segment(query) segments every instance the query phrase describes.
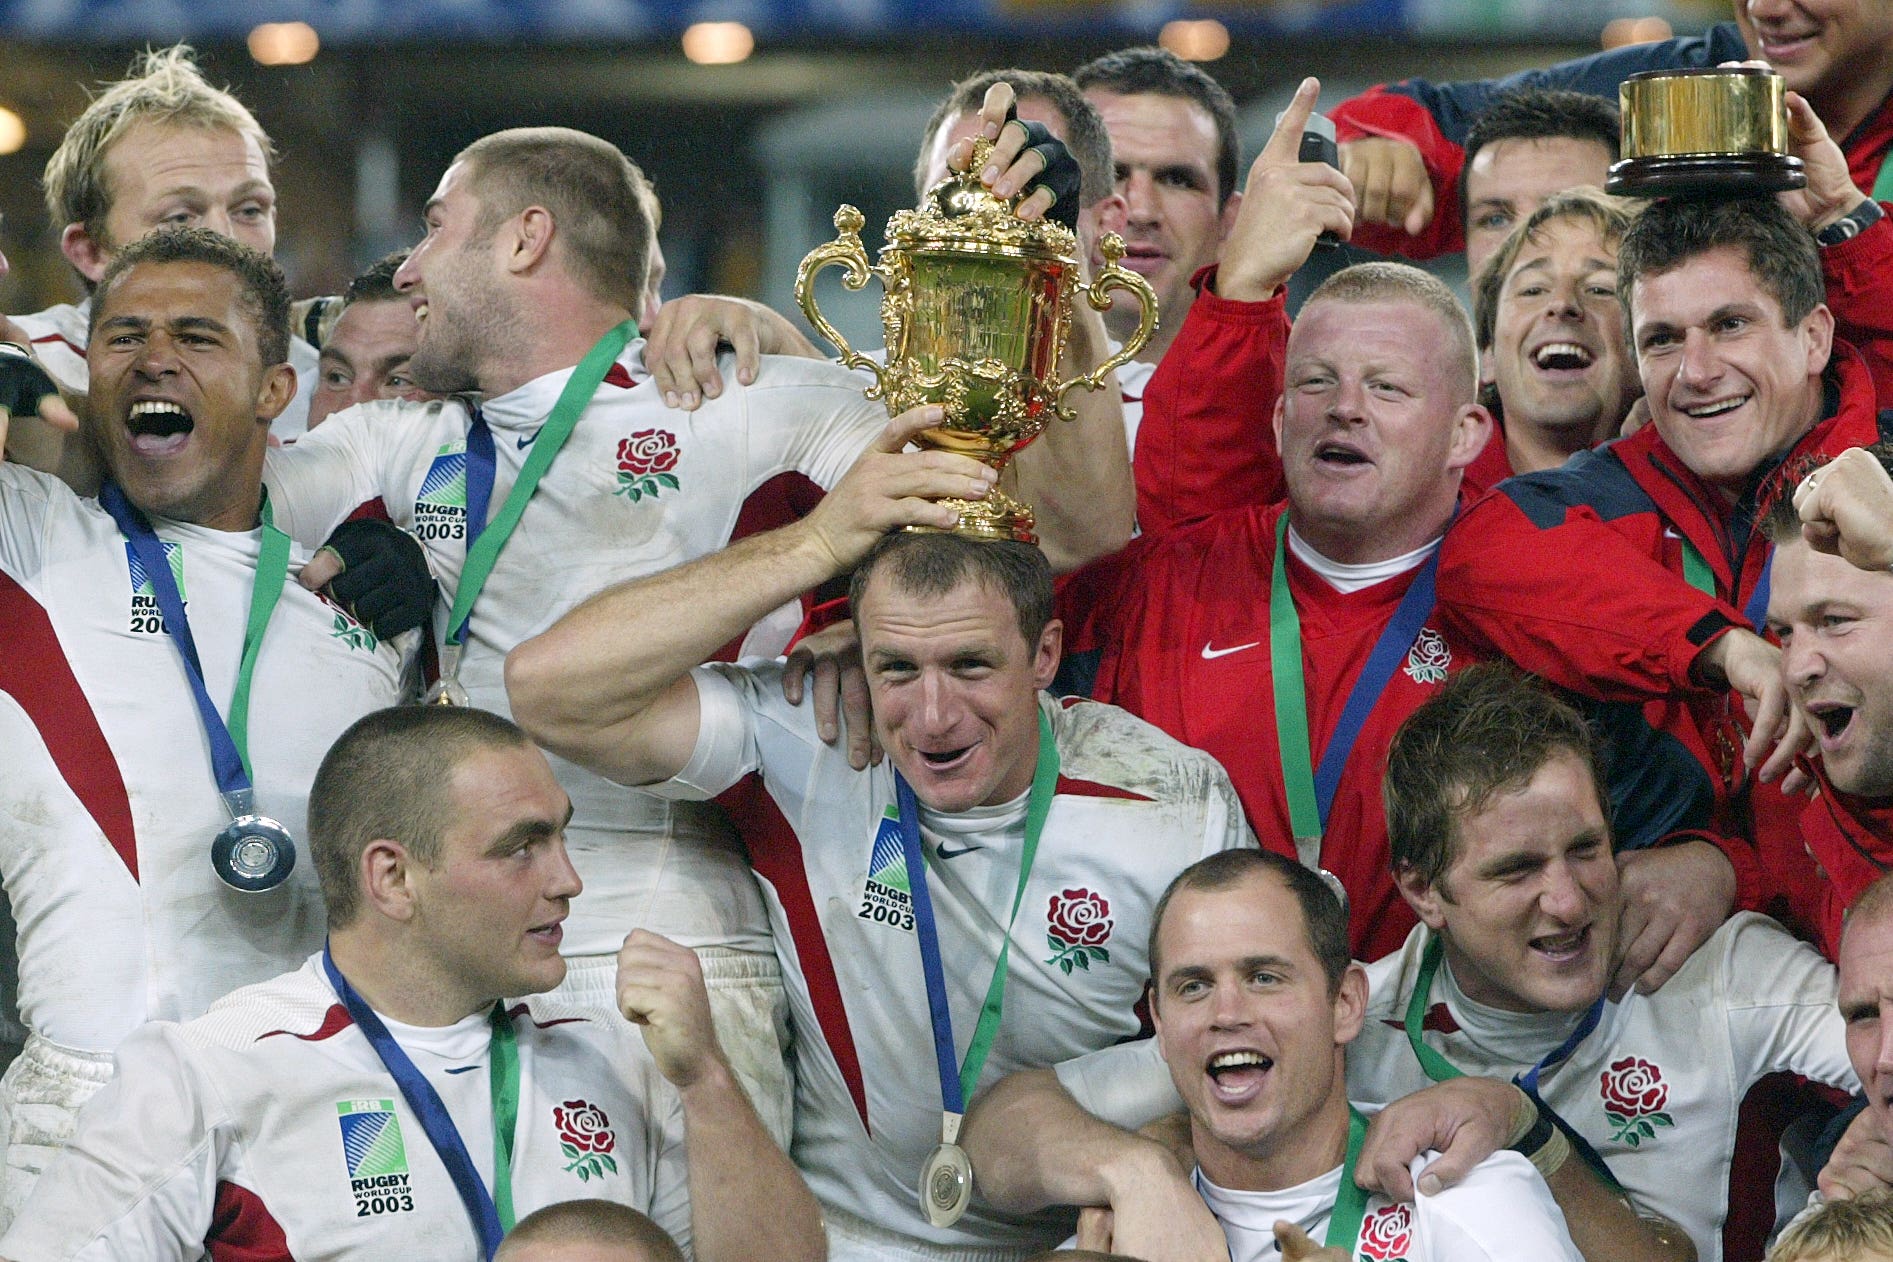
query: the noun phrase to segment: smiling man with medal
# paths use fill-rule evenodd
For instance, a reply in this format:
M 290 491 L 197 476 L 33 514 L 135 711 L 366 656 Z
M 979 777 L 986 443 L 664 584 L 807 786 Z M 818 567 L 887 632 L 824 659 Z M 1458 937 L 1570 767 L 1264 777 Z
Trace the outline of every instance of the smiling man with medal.
M 985 1203 L 955 1133 L 970 1098 L 1020 1066 L 1049 1064 L 1135 1035 L 1145 928 L 1155 897 L 1169 877 L 1203 854 L 1250 843 L 1229 784 L 1213 762 L 1110 706 L 1054 703 L 1045 693 L 1060 651 L 1046 558 L 1032 545 L 944 534 L 959 518 L 938 499 L 978 500 L 992 484 L 992 471 L 962 454 L 902 450 L 941 416 L 926 405 L 899 416 L 809 518 L 667 573 L 606 591 L 512 654 L 507 675 L 516 715 L 549 748 L 621 781 L 686 800 L 719 797 L 735 810 L 769 901 L 797 1020 L 795 1157 L 823 1206 L 833 1257 L 840 1260 L 1024 1254 L 1069 1234 L 1069 1217 L 1002 1214 Z M 778 663 L 695 667 L 718 644 L 784 599 L 854 568 L 851 595 L 885 764 L 858 770 L 818 736 L 811 704 L 784 701 Z
M 472 144 L 450 165 L 424 212 L 428 230 L 395 278 L 422 318 L 410 372 L 422 387 L 459 396 L 429 403 L 380 402 L 335 414 L 306 440 L 272 455 L 267 473 L 278 523 L 296 539 L 315 541 L 363 501 L 377 498 L 421 540 L 444 593 L 442 679 L 433 697 L 508 712 L 501 667 L 506 652 L 603 587 L 691 561 L 726 544 L 747 495 L 777 474 L 796 472 L 831 487 L 886 423 L 885 406 L 863 396 L 860 377 L 826 362 L 766 356 L 749 382 L 725 363 L 726 389 L 689 414 L 665 408 L 634 325 L 653 238 L 650 186 L 616 146 L 567 128 L 529 128 L 496 133 Z M 561 761 L 556 769 L 574 803 L 574 860 L 590 892 L 568 929 L 566 998 L 608 1008 L 616 946 L 633 926 L 660 932 L 700 952 L 724 1045 L 775 1134 L 787 1141 L 790 1106 L 782 1036 L 789 1013 L 763 899 L 724 816 L 704 804 L 667 802 Z M 1074 527 L 1049 540 L 1081 560 L 1118 542 L 1097 538 L 1093 516 L 1068 515 Z M 1074 501 L 1095 494 L 1063 464 Z M 1130 488 L 1120 487 L 1127 531 Z
M 1313 1238 L 1346 1258 L 1402 1258 L 1417 1262 L 1581 1262 L 1548 1189 L 1524 1157 L 1507 1152 L 1484 1160 L 1461 1184 L 1409 1206 L 1363 1190 L 1354 1180 L 1368 1123 L 1348 1098 L 1346 1064 L 1368 1010 L 1367 979 L 1347 955 L 1345 913 L 1326 882 L 1293 861 L 1265 851 L 1206 858 L 1179 876 L 1158 905 L 1151 946 L 1151 1006 L 1159 1047 L 1189 1113 L 1196 1188 L 1222 1226 L 1233 1262 L 1275 1262 L 1292 1238 Z M 1079 1243 L 1108 1248 L 1111 1241 L 1081 1239 Z
M 0 1110 L 15 1120 L 0 1190 L 0 1224 L 14 1213 L 45 1162 L 69 1134 L 77 1108 L 109 1077 L 113 1048 L 146 1019 L 192 1019 L 228 990 L 273 976 L 320 944 L 323 914 L 314 871 L 297 850 L 311 775 L 328 743 L 360 715 L 403 699 L 411 656 L 293 579 L 307 557 L 274 527 L 259 476 L 270 423 L 295 389 L 284 359 L 285 291 L 275 264 L 235 243 L 199 229 L 149 236 L 120 252 L 94 299 L 87 434 L 109 477 L 96 502 L 14 464 L 0 465 L 0 621 L 7 628 L 0 687 L 8 698 L 7 776 L 0 809 L 22 824 L 6 831 L 0 861 L 19 934 L 19 999 L 28 1045 L 0 1083 Z
M 255 1259 L 393 1257 L 489 1261 L 517 1217 L 567 1198 L 598 1197 L 644 1212 L 701 1262 L 819 1262 L 823 1253 L 819 1209 L 787 1158 L 769 1138 L 716 1041 L 700 970 L 691 952 L 654 934 L 635 932 L 620 949 L 615 976 L 619 1013 L 589 1013 L 530 999 L 562 978 L 561 925 L 581 887 L 563 846 L 570 804 L 542 755 L 512 723 L 484 711 L 410 706 L 380 711 L 353 724 L 324 759 L 310 794 L 310 847 L 330 910 L 328 942 L 299 969 L 234 992 L 193 1023 L 152 1023 L 126 1042 L 120 1075 L 87 1114 L 67 1153 L 52 1164 L 0 1249 L 15 1262 L 89 1255 L 182 1260 L 234 1251 Z

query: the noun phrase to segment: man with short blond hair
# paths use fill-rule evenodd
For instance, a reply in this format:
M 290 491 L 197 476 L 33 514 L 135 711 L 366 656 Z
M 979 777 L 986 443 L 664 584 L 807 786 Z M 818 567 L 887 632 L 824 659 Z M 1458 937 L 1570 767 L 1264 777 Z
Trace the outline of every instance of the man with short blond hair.
M 43 179 L 50 222 L 61 227 L 60 248 L 89 295 L 76 306 L 63 304 L 11 320 L 63 388 L 83 395 L 87 387 L 85 362 L 90 294 L 118 249 L 162 225 L 203 226 L 270 256 L 276 237 L 276 194 L 269 174 L 275 146 L 247 108 L 231 94 L 208 83 L 191 48 L 182 44 L 142 55 L 125 78 L 105 88 L 70 127 L 46 167 Z M 298 392 L 271 427 L 278 438 L 291 439 L 304 431 L 316 366 L 315 348 L 295 337 L 288 360 L 298 375 Z

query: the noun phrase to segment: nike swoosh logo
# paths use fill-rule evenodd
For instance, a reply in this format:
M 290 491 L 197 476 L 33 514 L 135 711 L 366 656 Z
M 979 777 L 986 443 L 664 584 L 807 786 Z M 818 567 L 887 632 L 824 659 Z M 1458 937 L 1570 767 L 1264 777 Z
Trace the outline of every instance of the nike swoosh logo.
M 470 1072 L 480 1067 L 476 1065 L 468 1065 L 470 1066 L 454 1067 L 445 1070 L 446 1074 L 455 1075 Z
M 1210 642 L 1206 642 L 1201 652 L 1203 660 L 1213 660 L 1259 646 L 1261 642 L 1257 641 L 1222 649 L 1213 649 Z
M 517 448 L 522 450 L 534 443 L 539 434 L 536 430 L 533 434 L 519 437 L 516 440 Z
M 950 849 L 943 843 L 936 850 L 937 857 L 944 860 L 956 858 L 983 848 L 978 846 L 964 846 L 958 849 Z
M 1683 537 L 1675 528 L 1666 526 L 1664 530 L 1664 538 L 1682 539 Z

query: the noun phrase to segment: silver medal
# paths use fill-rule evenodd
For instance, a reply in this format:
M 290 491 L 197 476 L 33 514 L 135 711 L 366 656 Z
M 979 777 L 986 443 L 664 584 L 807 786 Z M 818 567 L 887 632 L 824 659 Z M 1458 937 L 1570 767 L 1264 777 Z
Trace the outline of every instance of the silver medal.
M 253 790 L 242 790 L 223 794 L 232 815 L 231 823 L 214 838 L 211 854 L 213 868 L 220 880 L 232 888 L 247 893 L 265 892 L 280 886 L 294 869 L 297 855 L 293 837 L 282 823 L 253 811 Z
M 922 1170 L 919 1189 L 922 1206 L 929 1222 L 936 1227 L 949 1227 L 959 1220 L 970 1201 L 973 1184 L 972 1164 L 965 1151 L 955 1143 L 943 1142 L 933 1150 Z
M 973 1184 L 973 1173 L 970 1158 L 956 1142 L 964 1115 L 946 1110 L 942 1115 L 942 1138 L 923 1166 L 919 1184 L 919 1199 L 928 1221 L 935 1227 L 950 1227 L 962 1216 L 970 1200 Z

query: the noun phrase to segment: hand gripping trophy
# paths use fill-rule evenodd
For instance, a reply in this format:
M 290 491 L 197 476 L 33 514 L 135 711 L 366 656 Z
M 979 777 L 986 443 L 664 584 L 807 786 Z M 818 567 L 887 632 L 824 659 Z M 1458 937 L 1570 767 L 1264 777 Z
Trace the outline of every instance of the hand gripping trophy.
M 1063 400 L 1073 388 L 1100 389 L 1106 376 L 1135 356 L 1156 329 L 1156 297 L 1143 278 L 1119 264 L 1126 248 L 1117 234 L 1105 234 L 1098 245 L 1106 264 L 1090 285 L 1080 283 L 1078 243 L 1074 232 L 1052 221 L 1023 221 L 1013 213 L 1018 200 L 996 197 L 977 178 L 994 147 L 990 140 L 978 139 L 968 168 L 929 189 L 920 209 L 895 213 L 888 222 L 880 265 L 871 267 L 859 235 L 865 219 L 853 205 L 842 204 L 833 219 L 840 236 L 805 256 L 796 281 L 797 302 L 813 327 L 840 351 L 843 365 L 870 370 L 877 380 L 866 395 L 884 399 L 891 415 L 928 403 L 944 407 L 945 423 L 920 434 L 919 445 L 966 454 L 999 471 L 1055 418 L 1073 420 Z M 1130 291 L 1142 308 L 1138 327 L 1119 349 L 1091 371 L 1060 383 L 1055 375 L 1071 329 L 1073 298 L 1081 294 L 1098 312 L 1110 307 L 1112 290 Z M 831 266 L 843 266 L 843 286 L 858 291 L 875 275 L 883 282 L 882 314 L 888 359 L 885 367 L 853 349 L 820 311 L 812 289 L 817 274 Z M 1032 509 L 995 488 L 982 501 L 945 500 L 961 514 L 957 534 L 1036 543 Z

